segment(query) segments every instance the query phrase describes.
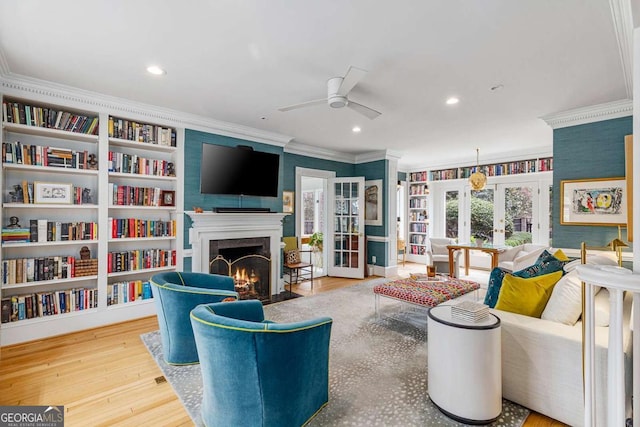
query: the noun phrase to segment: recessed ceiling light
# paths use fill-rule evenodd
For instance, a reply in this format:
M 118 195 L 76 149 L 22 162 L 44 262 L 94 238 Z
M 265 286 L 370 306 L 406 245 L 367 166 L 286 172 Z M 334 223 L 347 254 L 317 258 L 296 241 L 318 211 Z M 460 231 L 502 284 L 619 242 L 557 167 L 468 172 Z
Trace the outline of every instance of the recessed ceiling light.
M 459 101 L 460 100 L 456 97 L 451 97 L 447 99 L 446 102 L 447 105 L 453 105 L 458 103 Z
M 354 133 L 358 133 L 361 132 L 361 128 L 358 126 L 354 126 L 352 129 L 352 130 Z
M 166 71 L 158 66 L 152 65 L 154 66 L 151 66 L 147 67 L 147 71 L 152 74 L 157 75 L 162 75 L 166 74 Z

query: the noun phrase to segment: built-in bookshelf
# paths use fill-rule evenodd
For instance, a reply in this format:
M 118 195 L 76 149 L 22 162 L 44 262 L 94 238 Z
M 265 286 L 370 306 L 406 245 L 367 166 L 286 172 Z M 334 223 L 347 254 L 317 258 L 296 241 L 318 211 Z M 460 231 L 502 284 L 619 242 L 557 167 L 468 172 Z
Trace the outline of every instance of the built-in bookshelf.
M 545 158 L 540 158 L 509 162 L 480 165 L 479 170 L 487 176 L 499 176 L 551 171 L 553 170 L 553 157 L 547 157 Z M 437 181 L 455 179 L 465 179 L 470 177 L 470 175 L 476 171 L 476 166 L 461 167 L 430 171 L 429 177 L 431 181 Z
M 408 249 L 407 253 L 409 261 L 423 262 L 426 255 L 428 237 L 429 233 L 429 189 L 427 179 L 428 175 L 427 171 L 418 171 L 407 174 L 409 182 L 408 189 L 409 194 L 408 197 Z
M 88 102 L 86 110 L 76 101 L 67 106 L 51 104 L 49 99 L 31 100 L 5 95 L 2 99 L 2 172 L 0 182 L 3 193 L 0 221 L 2 225 L 0 295 L 2 303 L 2 316 L 0 326 L 0 346 L 46 336 L 153 314 L 154 310 L 149 279 L 156 272 L 175 269 L 180 259 L 182 222 L 176 219 L 176 204 L 183 172 L 178 165 L 182 161 L 178 149 L 183 140 L 183 133 L 171 126 L 113 114 Z M 144 116 L 144 112 L 135 112 L 132 116 Z M 76 316 L 90 316 L 79 322 Z

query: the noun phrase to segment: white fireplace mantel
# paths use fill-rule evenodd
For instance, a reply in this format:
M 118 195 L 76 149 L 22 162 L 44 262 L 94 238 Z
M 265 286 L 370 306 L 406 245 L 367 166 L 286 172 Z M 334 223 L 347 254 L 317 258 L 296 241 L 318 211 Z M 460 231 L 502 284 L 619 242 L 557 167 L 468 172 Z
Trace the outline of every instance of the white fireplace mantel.
M 282 219 L 289 214 L 279 213 L 244 212 L 224 213 L 184 211 L 193 221 L 192 227 L 189 231 L 189 241 L 192 246 L 192 271 L 209 273 L 209 242 L 213 240 L 270 237 L 271 269 L 271 292 L 273 296 L 283 291 L 280 277 L 282 226 Z

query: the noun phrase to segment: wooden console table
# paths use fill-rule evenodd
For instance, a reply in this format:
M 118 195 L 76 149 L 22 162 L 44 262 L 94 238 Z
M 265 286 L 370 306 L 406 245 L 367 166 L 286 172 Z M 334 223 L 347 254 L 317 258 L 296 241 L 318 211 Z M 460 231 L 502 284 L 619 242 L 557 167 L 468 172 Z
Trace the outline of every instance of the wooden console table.
M 449 274 L 452 278 L 454 275 L 454 258 L 453 256 L 455 251 L 460 250 L 464 251 L 465 271 L 465 275 L 469 275 L 469 250 L 478 250 L 487 253 L 491 254 L 491 269 L 498 267 L 498 254 L 503 250 L 498 248 L 488 247 L 483 247 L 472 245 L 465 245 L 463 244 L 459 245 L 447 245 L 448 250 L 449 262 Z

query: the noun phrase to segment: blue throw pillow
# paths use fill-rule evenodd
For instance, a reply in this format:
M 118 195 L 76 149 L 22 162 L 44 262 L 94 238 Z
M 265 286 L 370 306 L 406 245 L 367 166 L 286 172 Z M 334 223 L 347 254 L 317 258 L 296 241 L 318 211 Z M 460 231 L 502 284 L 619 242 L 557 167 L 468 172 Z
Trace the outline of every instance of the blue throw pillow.
M 523 278 L 529 278 L 552 273 L 559 271 L 563 271 L 563 267 L 567 262 L 559 259 L 546 250 L 544 250 L 540 255 L 534 264 L 523 269 L 512 273 L 515 276 Z
M 506 274 L 508 274 L 508 271 L 503 269 L 498 266 L 491 271 L 488 283 L 487 290 L 484 301 L 484 304 L 488 305 L 490 308 L 494 308 L 497 302 L 503 279 Z
M 545 249 L 540 255 L 534 264 L 521 270 L 511 273 L 514 277 L 529 278 L 561 271 L 564 273 L 563 267 L 568 262 L 560 260 Z M 484 303 L 493 309 L 497 302 L 504 277 L 510 273 L 502 268 L 496 267 L 491 271 Z

